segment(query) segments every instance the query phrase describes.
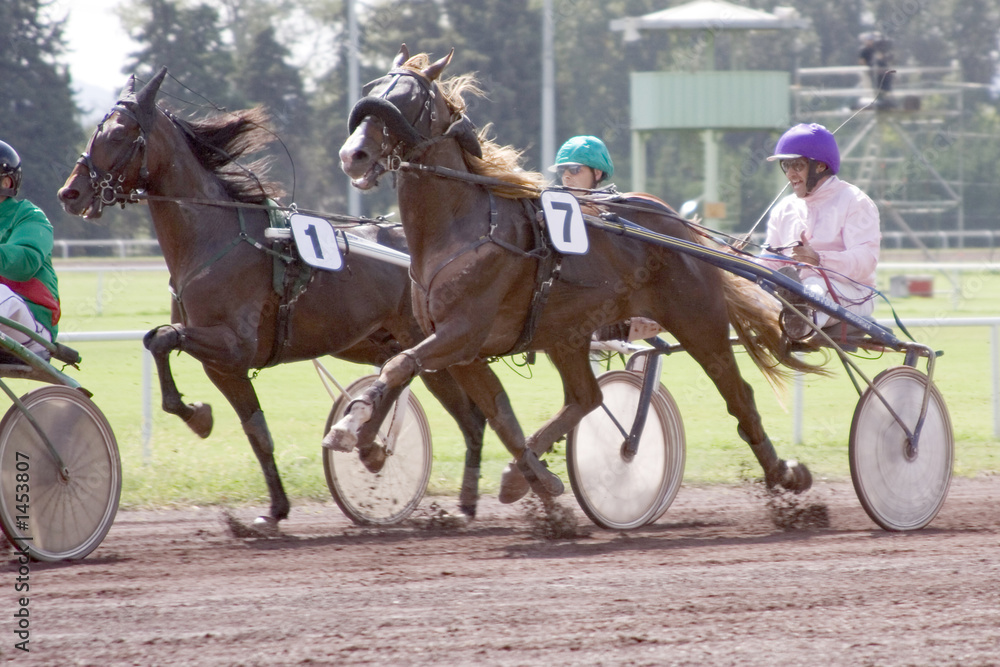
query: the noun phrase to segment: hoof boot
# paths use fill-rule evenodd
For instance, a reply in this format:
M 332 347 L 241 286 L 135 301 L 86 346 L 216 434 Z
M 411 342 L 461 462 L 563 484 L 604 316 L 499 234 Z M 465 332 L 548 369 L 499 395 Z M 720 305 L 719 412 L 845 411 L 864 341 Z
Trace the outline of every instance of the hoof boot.
M 380 472 L 383 468 L 387 459 L 387 453 L 384 446 L 373 444 L 366 449 L 358 451 L 361 461 L 369 472 L 374 473 Z
M 517 501 L 524 497 L 531 489 L 530 485 L 515 463 L 511 462 L 504 470 L 501 477 L 500 490 L 498 496 L 499 501 L 504 504 L 509 504 Z

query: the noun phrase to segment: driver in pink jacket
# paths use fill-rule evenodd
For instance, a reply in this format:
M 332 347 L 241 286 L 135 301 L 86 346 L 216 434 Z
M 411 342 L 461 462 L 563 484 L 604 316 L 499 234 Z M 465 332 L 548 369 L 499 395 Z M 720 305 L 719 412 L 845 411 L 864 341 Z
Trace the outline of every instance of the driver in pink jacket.
M 799 124 L 784 132 L 768 161 L 778 161 L 795 193 L 780 201 L 771 212 L 767 226 L 766 243 L 771 250 L 785 255 L 799 264 L 767 261 L 772 268 L 796 266 L 801 281 L 810 295 L 817 298 L 827 297 L 859 316 L 869 316 L 874 310 L 875 271 L 879 257 L 881 235 L 878 209 L 872 200 L 857 187 L 839 179 L 840 154 L 834 136 L 820 124 Z M 813 332 L 799 316 L 782 317 L 788 337 L 799 341 Z M 819 328 L 830 326 L 830 315 L 817 311 L 810 314 Z

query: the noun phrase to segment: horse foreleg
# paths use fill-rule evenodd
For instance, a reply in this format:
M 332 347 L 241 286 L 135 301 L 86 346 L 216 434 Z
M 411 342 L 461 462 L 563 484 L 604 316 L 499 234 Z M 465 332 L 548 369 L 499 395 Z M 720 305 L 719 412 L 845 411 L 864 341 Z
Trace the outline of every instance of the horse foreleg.
M 226 398 L 235 410 L 252 449 L 261 467 L 269 493 L 271 502 L 268 516 L 260 517 L 256 523 L 272 527 L 276 526 L 278 522 L 287 518 L 290 510 L 290 505 L 278 472 L 274 457 L 274 444 L 252 383 L 246 375 L 230 375 L 205 367 L 207 376 Z
M 401 391 L 416 375 L 420 369 L 408 350 L 390 359 L 383 367 L 379 379 L 370 385 L 362 395 L 353 399 L 349 404 L 344 416 L 333 425 L 322 441 L 322 447 L 337 451 L 350 452 L 357 446 L 366 446 L 365 438 L 372 438 L 385 415 L 392 400 L 399 396 Z
M 539 429 L 527 438 L 526 445 L 539 456 L 549 451 L 555 442 L 575 427 L 583 417 L 601 403 L 601 393 L 590 365 L 589 356 L 589 347 L 576 348 L 565 345 L 560 345 L 547 352 L 562 380 L 564 391 L 564 406 Z M 501 503 L 512 503 L 522 498 L 529 490 L 528 483 L 517 466 L 513 463 L 507 466 L 501 477 L 499 499 Z
M 421 377 L 428 389 L 441 403 L 446 410 L 455 420 L 465 440 L 466 447 L 465 464 L 459 499 L 459 509 L 470 518 L 475 518 L 479 492 L 479 481 L 482 450 L 486 419 L 482 412 L 471 400 L 447 370 L 421 374 Z
M 356 446 L 358 450 L 360 460 L 370 472 L 377 473 L 382 469 L 387 459 L 387 453 L 384 444 L 376 442 L 378 431 L 388 414 L 393 402 L 397 401 L 405 386 L 387 388 L 372 408 L 372 412 L 368 421 L 360 424 L 358 429 Z
M 155 362 L 160 383 L 163 410 L 168 413 L 178 415 L 200 438 L 206 438 L 210 435 L 213 425 L 211 405 L 198 402 L 186 404 L 177 388 L 170 368 L 169 355 L 174 350 L 181 348 L 183 325 L 164 325 L 147 332 L 143 339 L 144 346 L 149 350 Z

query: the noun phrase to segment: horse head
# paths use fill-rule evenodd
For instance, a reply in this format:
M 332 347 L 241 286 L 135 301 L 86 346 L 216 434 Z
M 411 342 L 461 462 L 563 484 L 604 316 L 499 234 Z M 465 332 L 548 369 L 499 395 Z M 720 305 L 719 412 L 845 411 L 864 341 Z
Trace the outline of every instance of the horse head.
M 352 109 L 348 124 L 351 135 L 340 150 L 342 168 L 357 188 L 364 190 L 374 187 L 380 174 L 397 167 L 400 162 L 417 160 L 434 145 L 446 139 L 455 139 L 463 150 L 477 157 L 482 156 L 475 128 L 466 116 L 452 107 L 437 82 L 454 55 L 454 49 L 442 58 L 421 68 L 414 66 L 404 43 L 394 60 L 393 66 L 386 75 L 366 85 L 363 96 Z
M 69 177 L 58 193 L 58 198 L 68 213 L 89 218 L 100 218 L 105 205 L 134 201 L 134 193 L 145 189 L 148 176 L 148 136 L 152 130 L 157 112 L 155 98 L 168 70 L 164 67 L 148 82 L 139 91 L 135 91 L 135 76 L 131 76 L 108 114 L 101 120 Z

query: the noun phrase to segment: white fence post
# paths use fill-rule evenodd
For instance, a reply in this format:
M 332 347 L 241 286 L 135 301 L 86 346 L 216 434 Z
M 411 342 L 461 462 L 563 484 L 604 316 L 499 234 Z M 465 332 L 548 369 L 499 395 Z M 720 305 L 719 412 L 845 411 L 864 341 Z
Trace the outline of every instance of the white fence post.
M 804 373 L 795 370 L 793 381 L 793 419 L 792 440 L 793 444 L 798 445 L 803 442 L 804 398 L 804 385 L 805 387 Z M 796 358 L 801 358 L 803 355 L 795 353 Z
M 994 425 L 994 437 L 1000 438 L 1000 325 L 994 323 L 992 327 L 991 345 L 992 349 L 992 378 Z
M 152 367 L 153 357 L 149 350 L 143 347 L 142 378 L 142 401 L 143 405 L 142 438 L 142 454 L 144 464 L 151 464 L 152 460 L 150 443 L 152 435 Z
M 142 409 L 141 439 L 143 463 L 151 463 L 152 412 L 152 355 L 143 346 L 142 378 L 141 399 L 143 404 Z M 59 343 L 88 342 L 100 342 L 142 340 L 147 331 L 131 331 L 85 332 L 59 332 L 57 339 Z

